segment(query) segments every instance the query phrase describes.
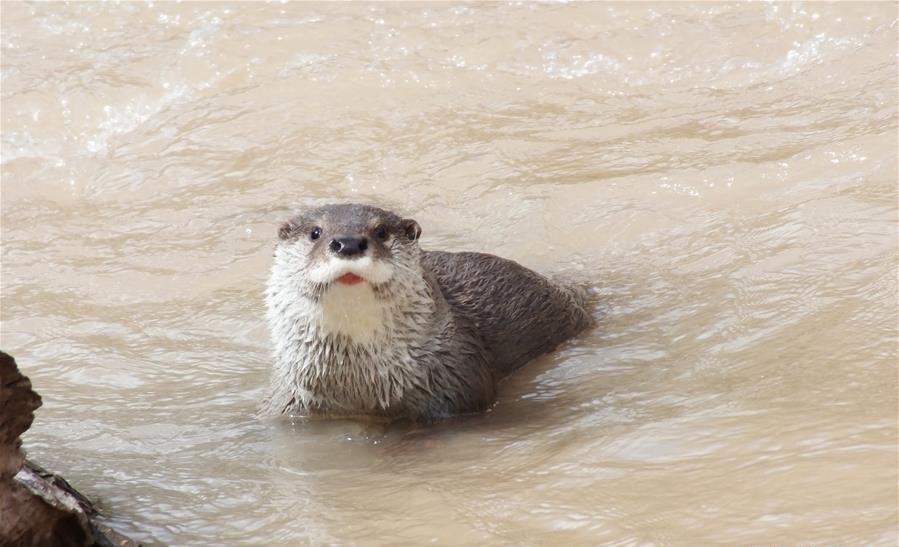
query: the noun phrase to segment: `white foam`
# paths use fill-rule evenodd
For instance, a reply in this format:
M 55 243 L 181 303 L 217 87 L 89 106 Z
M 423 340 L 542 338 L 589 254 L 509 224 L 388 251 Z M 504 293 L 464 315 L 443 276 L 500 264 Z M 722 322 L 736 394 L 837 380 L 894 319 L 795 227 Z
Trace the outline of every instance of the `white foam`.
M 99 131 L 90 137 L 85 145 L 85 149 L 89 155 L 95 156 L 107 153 L 109 139 L 113 136 L 130 133 L 150 118 L 182 99 L 192 94 L 192 89 L 184 83 L 173 86 L 169 85 L 167 90 L 161 97 L 153 99 L 143 95 L 122 105 L 104 105 L 103 110 L 106 117 L 99 125 Z

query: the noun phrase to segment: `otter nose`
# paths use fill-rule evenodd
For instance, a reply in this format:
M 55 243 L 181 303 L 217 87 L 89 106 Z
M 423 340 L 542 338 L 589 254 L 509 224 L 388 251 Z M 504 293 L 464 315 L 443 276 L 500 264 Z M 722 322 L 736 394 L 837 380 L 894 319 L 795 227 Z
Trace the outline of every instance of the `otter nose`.
M 329 245 L 330 250 L 339 256 L 350 257 L 363 254 L 367 248 L 367 239 L 363 237 L 362 238 L 352 237 L 339 237 L 332 240 Z

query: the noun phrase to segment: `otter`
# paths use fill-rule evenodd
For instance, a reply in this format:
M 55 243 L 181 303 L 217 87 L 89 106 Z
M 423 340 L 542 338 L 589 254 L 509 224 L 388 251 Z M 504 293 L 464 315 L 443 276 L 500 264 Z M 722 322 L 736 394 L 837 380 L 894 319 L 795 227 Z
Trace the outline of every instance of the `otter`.
M 548 352 L 592 324 L 587 295 L 583 288 L 550 280 L 510 260 L 484 253 L 430 251 L 419 248 L 420 224 L 384 209 L 362 204 L 330 204 L 300 212 L 281 225 L 266 293 L 267 315 L 275 356 L 270 388 L 261 410 L 270 415 L 372 416 L 430 422 L 455 415 L 485 411 L 495 402 L 498 381 L 534 358 Z

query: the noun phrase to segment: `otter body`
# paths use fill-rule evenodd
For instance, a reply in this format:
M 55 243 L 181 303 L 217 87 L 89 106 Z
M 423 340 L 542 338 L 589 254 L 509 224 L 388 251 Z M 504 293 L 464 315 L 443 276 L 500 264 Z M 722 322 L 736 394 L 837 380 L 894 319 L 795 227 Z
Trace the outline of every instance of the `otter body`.
M 557 284 L 514 262 L 487 254 L 422 251 L 418 244 L 420 229 L 416 222 L 375 207 L 349 204 L 323 206 L 295 216 L 281 226 L 266 294 L 267 313 L 276 355 L 270 391 L 262 408 L 271 414 L 371 415 L 429 421 L 457 414 L 485 411 L 495 399 L 498 380 L 591 325 L 584 291 Z

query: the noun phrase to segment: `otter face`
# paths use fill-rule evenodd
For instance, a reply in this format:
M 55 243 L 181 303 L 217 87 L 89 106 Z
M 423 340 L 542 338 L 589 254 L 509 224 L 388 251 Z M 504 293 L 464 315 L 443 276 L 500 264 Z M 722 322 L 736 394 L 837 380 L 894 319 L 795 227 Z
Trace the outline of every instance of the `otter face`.
M 322 206 L 297 215 L 281 225 L 278 233 L 280 240 L 276 254 L 276 262 L 304 278 L 308 294 L 319 294 L 331 285 L 353 285 L 364 283 L 377 287 L 392 281 L 397 269 L 397 262 L 409 262 L 403 259 L 417 247 L 420 228 L 414 220 L 401 218 L 393 213 L 370 206 L 353 204 Z
M 417 241 L 421 230 L 414 220 L 402 218 L 388 211 L 366 205 L 342 204 L 323 206 L 298 214 L 281 225 L 267 295 L 270 322 L 275 331 L 285 329 L 285 337 L 298 319 L 327 333 L 343 335 L 358 343 L 370 343 L 378 338 L 390 316 L 389 305 L 395 287 L 421 278 L 420 253 Z M 276 335 L 275 339 L 283 339 L 282 335 Z

